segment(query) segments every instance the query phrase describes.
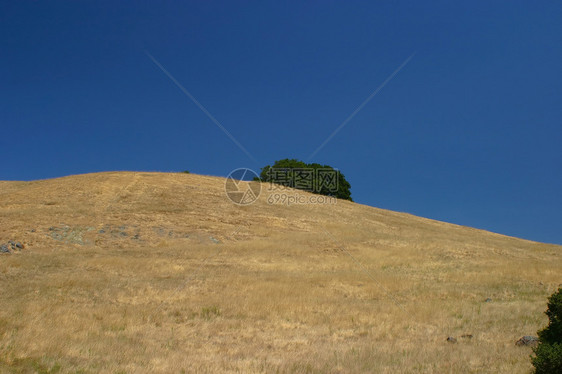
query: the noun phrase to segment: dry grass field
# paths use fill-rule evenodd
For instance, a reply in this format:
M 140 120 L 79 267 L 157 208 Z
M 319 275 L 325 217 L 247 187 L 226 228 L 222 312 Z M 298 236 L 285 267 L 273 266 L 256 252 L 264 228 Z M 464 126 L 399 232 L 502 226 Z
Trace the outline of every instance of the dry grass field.
M 215 373 L 393 373 L 402 372 L 457 373 L 484 372 L 529 373 L 531 348 L 514 346 L 517 339 L 546 325 L 546 300 L 562 281 L 562 247 L 519 239 L 343 201 L 332 204 L 268 205 L 264 189 L 259 201 L 249 206 L 237 206 L 226 198 L 223 178 L 187 174 L 110 172 L 31 182 L 0 182 L 0 244 L 12 239 L 26 245 L 23 250 L 0 255 L 0 372 L 83 373 Z M 456 343 L 446 342 L 449 335 L 457 339 Z

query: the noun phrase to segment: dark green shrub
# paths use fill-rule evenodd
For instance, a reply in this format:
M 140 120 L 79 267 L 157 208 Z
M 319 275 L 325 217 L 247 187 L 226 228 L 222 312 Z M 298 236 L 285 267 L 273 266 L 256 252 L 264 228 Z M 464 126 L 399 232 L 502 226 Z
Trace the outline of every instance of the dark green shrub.
M 340 171 L 328 165 L 323 165 L 315 163 L 308 164 L 302 161 L 294 159 L 285 159 L 276 161 L 272 166 L 267 165 L 261 169 L 259 180 L 284 186 L 308 191 L 314 193 L 353 201 L 351 197 L 351 185 Z
M 562 344 L 548 344 L 540 343 L 534 350 L 536 357 L 532 357 L 532 362 L 535 368 L 535 373 L 540 374 L 557 374 L 562 373 Z
M 548 308 L 545 313 L 548 317 L 549 323 L 546 327 L 538 332 L 539 338 L 539 345 L 534 349 L 535 357 L 532 357 L 532 362 L 535 368 L 535 372 L 539 374 L 562 373 L 562 287 L 556 292 L 549 297 Z

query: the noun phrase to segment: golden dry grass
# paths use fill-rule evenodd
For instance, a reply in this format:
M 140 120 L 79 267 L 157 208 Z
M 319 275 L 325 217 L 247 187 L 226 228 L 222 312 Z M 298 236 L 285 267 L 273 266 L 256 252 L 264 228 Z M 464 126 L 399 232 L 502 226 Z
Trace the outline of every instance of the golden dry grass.
M 525 373 L 530 371 L 529 348 L 513 345 L 520 336 L 534 333 L 545 324 L 546 299 L 562 280 L 562 247 L 523 240 L 342 201 L 334 205 L 267 205 L 265 190 L 258 202 L 249 206 L 235 206 L 225 196 L 223 178 L 181 174 L 116 172 L 83 175 L 33 182 L 0 182 L 0 241 L 19 240 L 27 246 L 21 253 L 0 256 L 0 370 L 4 372 L 67 372 L 71 373 L 174 372 L 290 373 L 421 372 L 446 373 L 485 372 Z M 458 338 L 456 345 L 445 341 L 449 335 Z

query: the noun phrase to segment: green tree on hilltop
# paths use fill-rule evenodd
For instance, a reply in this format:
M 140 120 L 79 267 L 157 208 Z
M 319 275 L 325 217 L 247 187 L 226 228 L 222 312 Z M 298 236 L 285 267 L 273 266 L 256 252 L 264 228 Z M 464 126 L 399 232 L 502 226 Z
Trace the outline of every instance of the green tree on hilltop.
M 328 165 L 323 165 L 316 163 L 308 164 L 302 161 L 294 159 L 285 159 L 276 161 L 272 166 L 267 165 L 261 169 L 260 180 L 266 182 L 274 183 L 278 185 L 299 189 L 319 194 L 353 201 L 351 197 L 351 185 L 340 171 Z

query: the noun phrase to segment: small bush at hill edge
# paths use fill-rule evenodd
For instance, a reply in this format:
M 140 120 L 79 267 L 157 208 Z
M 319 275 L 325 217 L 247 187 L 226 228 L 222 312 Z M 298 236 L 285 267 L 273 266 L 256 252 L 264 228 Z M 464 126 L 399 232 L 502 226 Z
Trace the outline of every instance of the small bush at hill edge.
M 539 374 L 562 373 L 562 287 L 556 292 L 549 297 L 548 308 L 545 313 L 549 319 L 549 323 L 547 327 L 538 332 L 539 338 L 539 345 L 534 349 L 535 357 L 532 357 L 532 363 L 535 368 L 535 372 Z

